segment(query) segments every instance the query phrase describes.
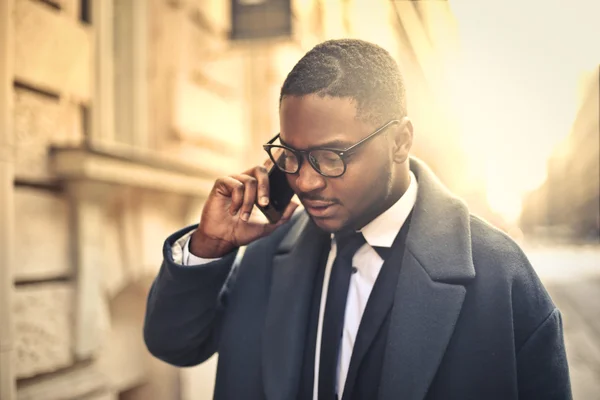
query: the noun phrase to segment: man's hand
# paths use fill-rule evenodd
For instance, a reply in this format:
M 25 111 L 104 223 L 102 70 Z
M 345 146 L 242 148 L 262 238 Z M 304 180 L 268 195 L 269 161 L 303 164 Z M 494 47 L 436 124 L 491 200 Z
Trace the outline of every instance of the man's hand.
M 269 187 L 268 174 L 265 167 L 259 166 L 238 175 L 227 176 L 217 179 L 204 206 L 198 229 L 191 235 L 190 250 L 194 255 L 204 258 L 218 258 L 225 255 L 237 247 L 245 245 L 271 233 L 278 227 L 290 219 L 298 205 L 292 202 L 286 209 L 281 219 L 275 224 L 270 224 L 265 218 L 261 221 L 251 217 L 256 199 L 260 199 L 259 204 L 263 206 L 268 204 L 269 198 Z

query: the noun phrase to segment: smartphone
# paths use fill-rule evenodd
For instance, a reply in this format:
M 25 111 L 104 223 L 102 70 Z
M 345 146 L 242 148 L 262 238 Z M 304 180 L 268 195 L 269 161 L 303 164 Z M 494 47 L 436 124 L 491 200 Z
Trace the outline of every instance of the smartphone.
M 269 183 L 269 202 L 267 206 L 262 206 L 257 203 L 255 204 L 272 224 L 277 223 L 281 218 L 285 210 L 290 203 L 294 193 L 287 180 L 286 173 L 281 171 L 270 159 L 264 164 L 268 171 Z

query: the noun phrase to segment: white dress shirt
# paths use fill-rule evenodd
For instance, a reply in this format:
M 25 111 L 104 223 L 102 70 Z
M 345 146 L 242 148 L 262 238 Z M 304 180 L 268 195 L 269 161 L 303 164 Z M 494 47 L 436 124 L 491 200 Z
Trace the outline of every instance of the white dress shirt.
M 343 333 L 338 364 L 338 376 L 337 380 L 338 398 L 342 398 L 352 353 L 359 326 L 372 289 L 384 262 L 373 247 L 391 247 L 393 242 L 414 206 L 417 196 L 418 184 L 414 175 L 410 171 L 410 184 L 403 196 L 387 210 L 381 214 L 360 230 L 367 241 L 353 256 L 353 265 L 358 270 L 351 277 L 346 306 Z M 318 383 L 321 339 L 324 313 L 328 286 L 332 267 L 337 251 L 336 241 L 331 234 L 331 246 L 326 265 L 322 291 L 317 332 L 314 374 L 313 399 L 318 400 Z M 177 241 L 173 248 L 174 261 L 187 265 L 200 265 L 212 261 L 194 256 L 189 250 L 189 234 Z

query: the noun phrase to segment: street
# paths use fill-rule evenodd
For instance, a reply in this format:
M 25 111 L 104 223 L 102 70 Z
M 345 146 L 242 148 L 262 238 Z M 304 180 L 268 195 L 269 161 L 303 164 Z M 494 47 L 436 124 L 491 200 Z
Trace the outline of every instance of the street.
M 565 339 L 570 368 L 574 400 L 600 400 L 600 244 L 579 246 L 557 245 L 524 246 L 527 255 L 563 316 Z

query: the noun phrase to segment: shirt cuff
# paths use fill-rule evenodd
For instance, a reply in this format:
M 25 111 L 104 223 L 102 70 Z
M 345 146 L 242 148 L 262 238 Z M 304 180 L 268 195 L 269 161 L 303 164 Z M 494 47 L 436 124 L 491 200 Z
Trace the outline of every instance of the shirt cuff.
M 207 259 L 196 256 L 190 252 L 189 247 L 192 232 L 188 233 L 180 238 L 173 244 L 172 248 L 173 262 L 180 265 L 188 266 L 203 265 L 219 259 L 220 258 Z

